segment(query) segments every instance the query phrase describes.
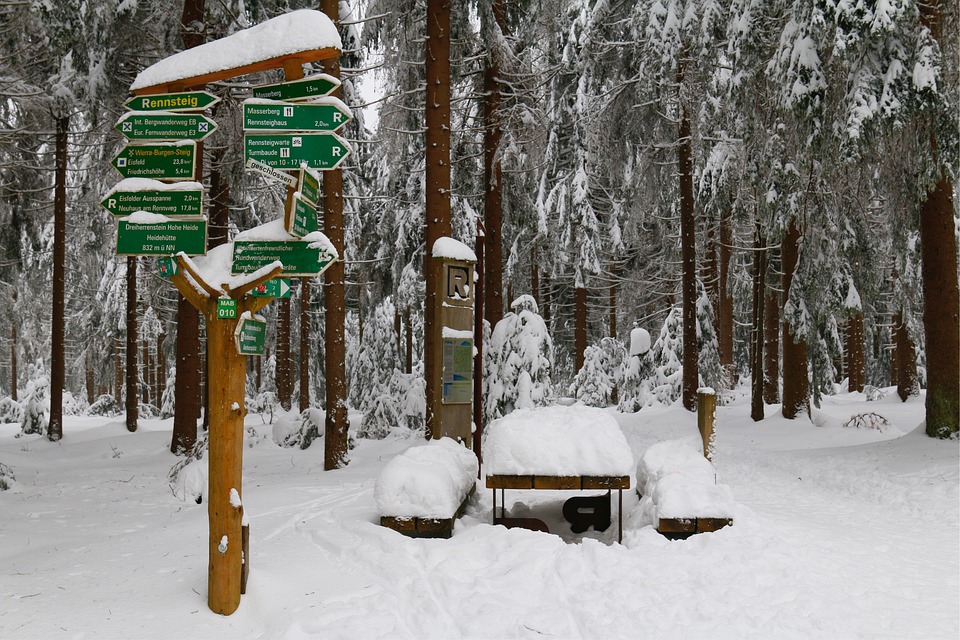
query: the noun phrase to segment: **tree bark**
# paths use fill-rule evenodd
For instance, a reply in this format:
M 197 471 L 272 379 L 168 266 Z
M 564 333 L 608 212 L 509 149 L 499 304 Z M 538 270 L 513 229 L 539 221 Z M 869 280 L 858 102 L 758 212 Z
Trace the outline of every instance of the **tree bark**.
M 729 276 L 732 254 L 733 236 L 732 209 L 728 208 L 721 217 L 720 224 L 719 269 L 717 330 L 720 362 L 726 373 L 726 378 L 729 388 L 733 388 L 737 381 L 737 376 L 734 361 L 734 340 L 733 299 L 729 287 Z
M 865 381 L 865 348 L 864 321 L 862 313 L 856 313 L 849 318 L 847 330 L 847 348 L 846 352 L 848 387 L 848 392 L 863 392 Z
M 474 427 L 472 443 L 472 449 L 482 465 L 482 437 L 484 424 L 483 419 L 483 364 L 484 336 L 483 332 L 485 283 L 484 279 L 485 267 L 485 235 L 483 226 L 478 220 L 477 225 L 475 252 L 478 260 L 475 266 L 478 277 L 475 283 L 474 336 L 474 343 L 476 351 L 473 366 L 473 419 Z
M 17 326 L 18 320 L 15 316 L 11 325 L 11 399 L 18 402 L 18 384 L 17 355 L 18 342 L 17 335 Z M 14 288 L 12 296 L 14 311 L 17 306 L 17 290 Z
M 579 372 L 583 366 L 584 362 L 584 353 L 587 346 L 587 315 L 588 311 L 587 302 L 587 290 L 582 287 L 575 287 L 575 371 Z
M 126 316 L 126 397 L 125 401 L 126 419 L 126 428 L 131 432 L 137 431 L 139 401 L 138 386 L 138 366 L 137 359 L 138 343 L 137 320 L 137 274 L 138 258 L 134 256 L 128 256 L 127 261 Z
M 66 215 L 66 190 L 69 117 L 56 117 L 55 156 L 54 220 L 52 303 L 51 348 L 50 406 L 48 437 L 51 441 L 59 441 L 63 436 L 63 425 L 62 398 L 65 382 L 65 351 L 64 336 Z
M 276 361 L 276 381 L 278 398 L 281 406 L 286 412 L 292 408 L 291 367 L 290 333 L 291 329 L 291 298 L 285 298 L 278 301 Z
M 902 320 L 902 316 L 898 313 L 895 319 L 895 336 L 897 371 L 897 394 L 904 403 L 912 395 L 917 395 L 918 388 L 915 347 L 906 325 Z
M 348 446 L 347 391 L 345 365 L 345 270 L 342 258 L 333 263 L 325 273 L 324 286 L 325 312 L 324 316 L 325 328 L 324 342 L 325 356 L 325 386 L 326 404 L 324 469 L 330 470 L 346 466 Z M 344 233 L 342 183 L 342 170 L 324 171 L 323 185 L 324 231 L 340 255 L 344 253 Z M 321 9 L 335 24 L 339 25 L 339 0 L 322 0 Z M 339 58 L 332 58 L 324 62 L 324 71 L 335 77 L 340 78 L 340 67 Z M 334 94 L 342 99 L 342 90 L 338 89 Z
M 406 307 L 403 312 L 403 319 L 405 334 L 405 371 L 408 375 L 412 373 L 413 361 L 413 336 L 411 314 L 409 307 Z
M 540 283 L 540 273 L 538 259 L 537 246 L 535 242 L 531 247 L 531 293 L 538 306 L 539 310 L 541 304 Z
M 802 412 L 807 410 L 809 397 L 807 369 L 807 360 L 805 344 L 802 339 L 794 335 L 785 318 L 782 323 L 783 379 L 783 394 L 782 415 L 788 419 L 793 419 Z M 799 245 L 801 237 L 801 231 L 797 221 L 793 219 L 782 242 L 782 288 L 784 305 L 789 299 L 790 289 L 799 260 Z
M 484 115 L 486 125 L 484 131 L 484 177 L 485 193 L 484 204 L 485 248 L 487 255 L 485 263 L 485 300 L 483 304 L 487 320 L 493 327 L 504 315 L 502 265 L 502 169 L 499 150 L 502 134 L 499 109 L 501 100 L 499 60 L 495 52 L 491 51 L 487 57 L 484 75 Z M 506 33 L 506 25 L 503 0 L 491 0 L 490 14 L 482 13 L 484 18 L 493 18 L 493 24 L 485 25 L 489 29 Z
M 779 383 L 780 377 L 779 373 L 780 361 L 779 355 L 780 315 L 781 303 L 779 293 L 775 287 L 768 284 L 765 288 L 764 319 L 764 353 L 763 376 L 763 399 L 765 404 L 775 404 L 780 402 Z M 778 260 L 777 250 L 768 250 L 766 259 L 768 272 L 773 271 Z M 764 278 L 770 278 L 766 274 Z
M 310 407 L 310 377 L 309 373 L 310 351 L 310 319 L 309 315 L 311 303 L 311 294 L 310 279 L 303 276 L 300 280 L 300 321 L 299 360 L 299 410 L 301 414 Z
M 95 401 L 95 387 L 94 372 L 91 352 L 88 351 L 85 358 L 85 389 L 88 404 L 93 404 Z
M 693 176 L 691 126 L 685 106 L 681 106 L 681 113 L 678 131 L 678 156 L 682 269 L 681 298 L 683 323 L 682 336 L 683 353 L 682 358 L 683 375 L 682 386 L 682 404 L 689 412 L 696 409 L 697 389 L 699 385 L 696 303 L 696 227 Z M 683 70 L 678 72 L 678 82 L 683 83 Z
M 758 222 L 756 226 L 753 256 L 753 300 L 750 359 L 751 369 L 751 418 L 755 421 L 763 421 L 765 400 L 764 395 L 765 384 L 764 375 L 764 336 L 765 302 L 766 251 L 761 226 Z
M 163 330 L 157 335 L 156 354 L 156 361 L 155 390 L 154 394 L 156 399 L 158 408 L 162 408 L 163 400 L 163 396 L 166 386 L 166 363 L 164 350 L 164 346 L 166 335 Z
M 426 294 L 424 318 L 424 371 L 426 386 L 426 431 L 428 439 L 437 433 L 440 400 L 438 393 L 441 372 L 439 364 L 440 333 L 436 317 L 440 284 L 439 268 L 432 256 L 432 249 L 436 239 L 451 235 L 450 184 L 450 7 L 448 0 L 427 0 L 426 15 L 425 67 L 426 83 L 425 115 L 426 133 L 425 198 L 426 226 L 423 270 L 426 282 Z
M 113 343 L 114 361 L 114 382 L 113 386 L 114 396 L 117 405 L 121 404 L 123 393 L 123 360 L 121 355 L 122 351 L 120 338 L 116 338 Z
M 142 394 L 144 403 L 149 404 L 153 404 L 152 391 L 153 393 L 151 364 L 148 340 L 145 335 L 141 343 L 141 359 L 140 370 L 142 367 L 142 372 L 139 377 L 142 382 Z

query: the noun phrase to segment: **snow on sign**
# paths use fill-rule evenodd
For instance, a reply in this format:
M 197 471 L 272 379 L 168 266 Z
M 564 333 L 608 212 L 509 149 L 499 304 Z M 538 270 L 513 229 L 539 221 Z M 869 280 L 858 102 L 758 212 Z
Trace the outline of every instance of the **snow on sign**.
M 216 122 L 200 114 L 165 112 L 148 112 L 132 111 L 123 114 L 117 122 L 114 128 L 130 140 L 169 140 L 173 141 L 182 139 L 203 140 L 217 129 Z
M 300 241 L 244 241 L 238 240 L 234 242 L 232 269 L 232 274 L 241 274 L 256 271 L 276 261 L 283 263 L 283 276 L 315 276 L 320 274 L 332 264 L 335 257 L 312 242 Z
M 179 141 L 179 142 L 127 145 L 110 163 L 126 178 L 150 178 L 158 180 L 194 180 L 196 151 L 196 143 L 192 141 Z
M 316 97 L 327 96 L 339 87 L 341 83 L 339 79 L 326 74 L 321 73 L 308 76 L 304 78 L 281 83 L 257 86 L 253 88 L 253 97 L 261 99 L 297 101 Z
M 158 94 L 143 96 L 136 96 L 129 99 L 123 104 L 124 108 L 133 111 L 161 111 L 178 112 L 201 111 L 219 102 L 220 98 L 206 91 L 192 91 L 176 93 Z
M 243 102 L 243 127 L 245 131 L 337 131 L 353 117 L 348 107 L 335 98 L 326 98 L 327 102 L 319 103 L 304 103 L 298 104 L 267 100 L 250 99 Z
M 292 134 L 258 135 L 249 134 L 244 136 L 245 161 L 256 160 L 275 169 L 288 170 L 299 170 L 302 164 L 312 169 L 325 170 L 335 169 L 349 156 L 350 150 L 345 140 L 333 133 L 297 133 Z

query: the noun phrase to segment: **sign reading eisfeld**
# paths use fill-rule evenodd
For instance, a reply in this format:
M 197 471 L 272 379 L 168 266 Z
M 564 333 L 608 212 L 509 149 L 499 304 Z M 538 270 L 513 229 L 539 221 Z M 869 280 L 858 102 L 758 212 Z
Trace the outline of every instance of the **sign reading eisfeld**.
M 207 228 L 206 220 L 180 220 L 146 224 L 122 220 L 118 220 L 117 254 L 131 256 L 168 256 L 181 252 L 190 255 L 202 255 L 206 254 Z
M 339 100 L 334 98 L 326 98 L 324 103 L 289 103 L 271 100 L 249 99 L 243 102 L 243 127 L 245 131 L 334 131 L 340 128 L 352 118 L 349 108 Z
M 125 178 L 150 178 L 160 180 L 194 180 L 196 149 L 195 141 L 183 141 L 128 145 L 110 162 Z
M 333 133 L 290 133 L 285 134 L 263 135 L 249 134 L 244 136 L 245 150 L 245 160 L 254 159 L 275 169 L 290 170 L 299 170 L 302 164 L 312 169 L 325 170 L 336 169 L 351 152 L 345 140 Z

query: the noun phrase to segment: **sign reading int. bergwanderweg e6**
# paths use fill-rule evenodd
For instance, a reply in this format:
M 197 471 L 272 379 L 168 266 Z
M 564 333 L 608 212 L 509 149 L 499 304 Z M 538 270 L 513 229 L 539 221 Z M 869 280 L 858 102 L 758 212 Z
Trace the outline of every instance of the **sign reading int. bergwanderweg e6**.
M 131 256 L 168 256 L 181 252 L 190 255 L 204 255 L 206 251 L 207 229 L 206 220 L 180 220 L 149 224 L 131 223 L 121 219 L 118 223 L 117 254 Z
M 134 111 L 123 114 L 118 121 L 114 128 L 130 140 L 179 140 L 184 139 L 203 140 L 217 129 L 216 123 L 201 114 L 165 112 L 144 112 Z
M 203 215 L 203 190 L 166 190 L 158 191 L 148 190 L 146 191 L 115 191 L 103 199 L 100 204 L 108 211 L 115 216 L 128 216 L 137 211 L 145 211 L 170 217 L 178 216 L 187 217 L 199 217 Z
M 196 142 L 190 141 L 181 141 L 183 142 L 127 145 L 110 163 L 126 178 L 149 178 L 161 180 L 194 180 Z
M 243 128 L 247 131 L 335 131 L 348 122 L 352 117 L 342 104 L 332 103 L 290 103 L 250 100 L 243 102 Z
M 319 229 L 316 206 L 298 197 L 292 198 L 292 206 L 293 210 L 288 218 L 291 226 L 287 231 L 292 235 L 299 237 L 303 237 Z
M 333 133 L 294 133 L 266 135 L 249 134 L 244 136 L 245 150 L 245 162 L 252 158 L 275 169 L 290 170 L 299 170 L 302 164 L 312 169 L 325 170 L 336 169 L 350 153 L 349 145 L 341 138 Z
M 300 100 L 329 95 L 342 83 L 336 78 L 329 75 L 320 73 L 296 80 L 274 84 L 257 86 L 253 88 L 253 97 L 258 98 L 278 100 Z
M 201 111 L 219 102 L 220 98 L 206 91 L 192 91 L 186 92 L 137 96 L 131 98 L 124 103 L 123 107 L 129 110 L 142 111 L 170 111 L 174 112 L 191 111 Z
M 320 274 L 333 263 L 333 256 L 320 248 L 310 248 L 311 243 L 304 241 L 234 241 L 232 274 L 241 274 L 256 271 L 276 261 L 280 261 L 283 265 L 282 275 L 286 277 L 297 276 L 315 276 Z
M 241 317 L 238 323 L 234 334 L 236 350 L 239 355 L 252 356 L 263 356 L 265 349 L 266 322 L 247 317 Z

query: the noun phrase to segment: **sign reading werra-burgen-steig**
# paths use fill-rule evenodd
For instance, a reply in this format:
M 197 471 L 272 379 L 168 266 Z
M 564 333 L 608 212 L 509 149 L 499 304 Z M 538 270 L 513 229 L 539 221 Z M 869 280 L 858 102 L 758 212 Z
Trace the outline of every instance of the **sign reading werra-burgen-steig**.
M 289 241 L 239 241 L 234 241 L 232 274 L 241 274 L 256 271 L 276 261 L 280 261 L 283 265 L 282 275 L 286 277 L 297 276 L 312 276 L 321 275 L 333 262 L 336 256 L 321 248 L 319 243 L 293 240 Z
M 166 112 L 144 112 L 134 111 L 123 114 L 117 122 L 114 128 L 130 140 L 179 140 L 184 139 L 203 140 L 217 129 L 216 123 L 201 114 Z
M 150 178 L 160 180 L 194 180 L 196 142 L 191 141 L 128 145 L 110 162 L 125 178 Z
M 206 220 L 179 220 L 145 224 L 126 220 L 118 220 L 117 255 L 139 256 L 168 256 L 181 252 L 190 255 L 204 255 L 206 251 Z
M 289 103 L 267 100 L 252 99 L 243 102 L 243 127 L 245 131 L 334 131 L 343 127 L 353 116 L 341 101 L 328 98 L 330 102 L 318 103 Z
M 127 216 L 137 211 L 146 211 L 166 216 L 189 217 L 200 217 L 203 213 L 203 190 L 174 190 L 115 191 L 107 195 L 100 203 L 107 211 L 116 216 Z
M 294 133 L 290 134 L 258 135 L 252 134 L 245 135 L 245 160 L 254 159 L 275 169 L 290 170 L 298 170 L 304 164 L 311 169 L 325 170 L 336 169 L 346 158 L 351 153 L 346 141 L 335 134 L 327 133 Z
M 236 350 L 239 355 L 250 356 L 264 356 L 265 348 L 266 322 L 261 319 L 251 317 L 246 313 L 241 316 L 234 334 Z
M 185 92 L 136 96 L 129 99 L 122 105 L 126 109 L 136 111 L 170 111 L 174 112 L 193 111 L 201 111 L 219 102 L 220 98 L 206 91 L 190 91 Z
M 302 100 L 329 95 L 341 85 L 340 81 L 336 78 L 326 74 L 321 73 L 311 75 L 301 79 L 279 83 L 258 86 L 253 88 L 253 98 L 280 100 Z

